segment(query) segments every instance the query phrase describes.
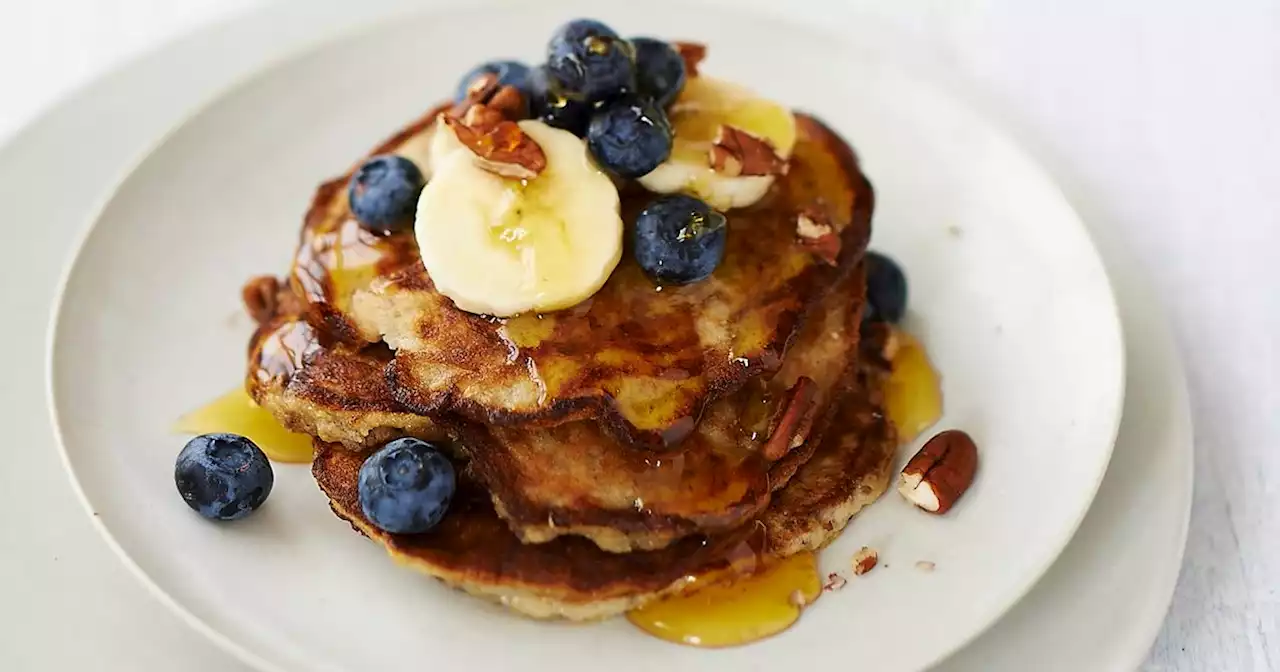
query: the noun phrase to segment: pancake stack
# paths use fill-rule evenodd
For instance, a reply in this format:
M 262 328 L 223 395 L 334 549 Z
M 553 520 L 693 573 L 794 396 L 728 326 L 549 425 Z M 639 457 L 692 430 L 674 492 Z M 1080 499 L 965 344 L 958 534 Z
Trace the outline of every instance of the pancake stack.
M 361 227 L 349 208 L 346 176 L 321 185 L 307 214 L 292 267 L 285 279 L 258 278 L 246 286 L 246 300 L 259 325 L 249 346 L 247 385 L 253 398 L 289 428 L 315 437 L 314 477 L 336 513 L 402 563 L 532 617 L 582 620 L 611 616 L 689 588 L 694 579 L 744 572 L 832 540 L 856 512 L 885 491 L 896 438 L 882 411 L 879 388 L 890 367 L 881 353 L 889 334 L 883 327 L 861 328 L 866 286 L 863 262 L 875 197 L 850 147 L 821 122 L 797 113 L 797 140 L 788 169 L 757 204 L 728 212 L 725 259 L 709 279 L 688 285 L 657 287 L 627 254 L 594 296 L 564 311 L 499 318 L 462 311 L 436 289 L 422 264 L 413 231 L 381 235 Z M 358 503 L 357 474 L 366 457 L 388 441 L 405 435 L 429 440 L 451 452 L 461 482 L 443 523 L 423 535 L 391 535 L 366 520 Z M 396 153 L 427 167 L 441 106 L 376 148 L 372 154 Z M 815 254 L 797 235 L 797 217 L 817 210 L 840 238 L 838 255 Z M 623 221 L 629 223 L 652 194 L 630 185 L 620 189 Z

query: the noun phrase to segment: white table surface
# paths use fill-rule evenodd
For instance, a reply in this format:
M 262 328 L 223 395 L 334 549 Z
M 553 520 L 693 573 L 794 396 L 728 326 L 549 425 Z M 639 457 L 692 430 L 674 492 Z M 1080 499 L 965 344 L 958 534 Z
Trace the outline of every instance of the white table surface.
M 1007 0 L 933 0 L 915 3 L 856 3 L 899 29 L 902 57 L 947 62 L 1053 171 L 1085 218 L 1120 228 L 1165 303 L 1186 360 L 1196 424 L 1196 496 L 1185 565 L 1167 622 L 1143 669 L 1197 672 L 1280 670 L 1280 281 L 1280 134 L 1280 4 L 1263 0 L 1213 3 L 1181 2 L 1034 2 Z M 53 453 L 21 473 L 0 470 L 0 507 L 12 516 L 38 509 L 41 525 L 21 525 L 21 539 L 0 525 L 0 670 L 227 670 L 241 667 L 166 611 L 123 569 L 88 524 Z M 208 22 L 251 9 L 262 0 L 10 0 L 0 5 L 0 137 L 7 136 L 66 92 L 129 58 Z

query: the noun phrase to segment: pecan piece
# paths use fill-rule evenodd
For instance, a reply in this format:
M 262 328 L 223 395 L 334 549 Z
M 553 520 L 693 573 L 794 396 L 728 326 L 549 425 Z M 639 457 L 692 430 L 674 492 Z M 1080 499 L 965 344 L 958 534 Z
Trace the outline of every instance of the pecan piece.
M 813 413 L 815 407 L 816 385 L 812 379 L 802 375 L 788 391 L 787 398 L 779 408 L 774 428 L 762 449 L 763 456 L 770 461 L 776 461 L 806 441 L 814 420 Z
M 814 207 L 805 207 L 797 216 L 796 230 L 797 238 L 801 244 L 829 265 L 836 265 L 841 248 L 841 240 L 824 211 Z
M 851 562 L 854 574 L 860 576 L 865 574 L 875 567 L 878 562 L 878 552 L 874 549 L 864 546 L 852 557 Z
M 710 166 L 717 172 L 732 177 L 741 175 L 750 176 L 781 175 L 786 172 L 786 161 L 779 157 L 771 143 L 732 126 L 721 125 L 709 153 Z
M 271 319 L 277 312 L 278 304 L 279 282 L 274 276 L 264 275 L 252 278 L 242 287 L 242 298 L 246 311 L 255 322 L 261 324 Z
M 523 95 L 518 88 L 508 85 L 500 85 L 497 75 L 487 72 L 474 78 L 468 86 L 464 98 L 447 110 L 446 115 L 456 118 L 462 118 L 477 105 L 482 105 L 499 113 L 507 119 L 514 121 L 524 118 L 528 109 Z
M 906 499 L 925 511 L 944 515 L 967 490 L 975 476 L 978 461 L 977 446 L 967 434 L 959 430 L 947 430 L 931 438 L 907 464 L 901 473 L 898 490 Z
M 546 168 L 547 162 L 541 147 L 514 122 L 507 119 L 499 112 L 481 104 L 476 104 L 469 108 L 462 119 L 450 115 L 444 117 L 444 121 L 455 133 L 459 141 L 475 155 L 476 162 L 482 169 L 503 177 L 519 179 L 533 179 Z
M 698 76 L 698 66 L 701 61 L 705 59 L 707 50 L 706 46 L 700 43 L 680 41 L 674 41 L 670 43 L 683 60 L 685 66 L 686 76 L 690 78 Z

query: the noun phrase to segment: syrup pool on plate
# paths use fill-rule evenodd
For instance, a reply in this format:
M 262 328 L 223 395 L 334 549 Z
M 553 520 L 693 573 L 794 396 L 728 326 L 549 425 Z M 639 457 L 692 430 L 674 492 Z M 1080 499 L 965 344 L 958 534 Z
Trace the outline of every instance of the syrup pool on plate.
M 905 331 L 895 329 L 892 338 L 898 343 L 891 357 L 892 372 L 884 386 L 884 402 L 887 415 L 897 431 L 899 443 L 909 443 L 940 419 L 942 411 L 942 395 L 939 375 L 930 362 L 923 344 Z
M 805 551 L 768 565 L 761 570 L 651 603 L 628 613 L 629 621 L 649 634 L 670 642 L 701 647 L 723 647 L 747 644 L 784 631 L 797 621 L 805 607 L 823 592 L 816 554 Z M 886 413 L 897 430 L 900 444 L 909 442 L 937 421 L 941 415 L 942 401 L 939 376 L 930 363 L 922 343 L 904 331 L 893 330 L 894 346 L 890 348 L 891 371 L 882 388 Z
M 312 459 L 313 449 L 311 436 L 290 431 L 282 426 L 271 413 L 257 405 L 243 388 L 237 388 L 203 407 L 180 417 L 173 429 L 178 433 L 201 434 L 218 432 L 239 434 L 248 438 L 258 445 L 271 461 L 286 463 L 309 463 Z
M 810 552 L 802 552 L 772 564 L 757 573 L 710 585 L 688 594 L 657 601 L 628 613 L 628 619 L 646 632 L 667 641 L 701 647 L 725 647 L 753 642 L 783 631 L 795 622 L 806 605 L 817 599 L 822 589 L 822 582 L 818 572 L 816 555 Z

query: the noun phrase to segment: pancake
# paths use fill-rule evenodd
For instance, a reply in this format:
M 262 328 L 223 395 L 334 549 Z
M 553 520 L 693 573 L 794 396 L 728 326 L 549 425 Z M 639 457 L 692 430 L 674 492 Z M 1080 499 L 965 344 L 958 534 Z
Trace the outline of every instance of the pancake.
M 616 554 L 605 552 L 584 539 L 566 536 L 544 544 L 524 544 L 496 514 L 483 487 L 464 476 L 447 515 L 438 527 L 422 535 L 392 535 L 375 528 L 362 514 L 358 503 L 357 478 L 364 456 L 329 444 L 318 444 L 313 474 L 336 514 L 372 540 L 384 546 L 398 563 L 418 570 L 469 593 L 501 603 L 522 614 L 538 618 L 595 619 L 620 614 L 659 597 L 687 590 L 691 577 L 714 578 L 758 568 L 760 564 L 805 550 L 817 550 L 836 537 L 856 512 L 877 499 L 886 489 L 892 470 L 896 435 L 884 415 L 879 388 L 889 369 L 874 340 L 864 345 L 852 388 L 812 456 L 757 519 L 729 532 L 711 537 L 692 537 L 660 550 Z
M 656 454 L 622 445 L 592 421 L 574 421 L 554 427 L 486 427 L 457 419 L 451 422 L 430 419 L 402 410 L 388 388 L 382 371 L 391 355 L 377 345 L 356 349 L 341 343 L 321 343 L 311 325 L 295 316 L 269 318 L 251 347 L 249 381 L 253 396 L 290 428 L 333 442 L 345 442 L 357 452 L 403 434 L 447 441 L 491 495 L 494 507 L 516 535 L 526 543 L 543 543 L 563 535 L 585 535 L 603 549 L 617 552 L 664 547 L 687 535 L 726 531 L 757 515 L 813 452 L 815 443 L 836 407 L 832 401 L 844 393 L 857 344 L 865 274 L 860 264 L 834 287 L 798 335 L 777 375 L 751 381 L 746 388 L 713 404 L 678 451 Z
M 787 173 L 756 206 L 728 212 L 728 246 L 723 263 L 708 280 L 684 286 L 656 288 L 627 254 L 601 290 L 578 306 L 554 313 L 501 319 L 467 313 L 436 292 L 421 263 L 412 231 L 383 236 L 361 228 L 348 210 L 345 177 L 321 186 L 307 215 L 290 277 L 312 325 L 355 347 L 384 340 L 396 353 L 389 371 L 391 390 L 402 407 L 423 415 L 454 415 L 491 426 L 551 425 L 590 418 L 627 445 L 665 449 L 686 438 L 708 403 L 730 394 L 757 375 L 778 370 L 788 344 L 825 293 L 861 259 L 869 234 L 873 195 L 851 149 L 835 133 L 811 117 L 797 115 L 799 137 Z M 796 217 L 801 208 L 822 208 L 842 238 L 842 250 L 835 265 L 825 263 L 796 242 Z M 374 151 L 403 153 L 430 173 L 429 142 L 438 108 Z M 655 196 L 635 188 L 622 192 L 625 222 Z
M 396 403 L 383 373 L 393 354 L 382 345 L 352 346 L 330 338 L 301 317 L 302 305 L 290 289 L 269 278 L 256 278 L 246 286 L 245 295 L 249 310 L 260 323 L 250 341 L 246 387 L 251 397 L 289 429 L 328 441 L 354 446 L 376 447 L 401 436 L 411 435 L 426 439 L 445 439 L 448 435 L 434 419 L 409 412 Z

